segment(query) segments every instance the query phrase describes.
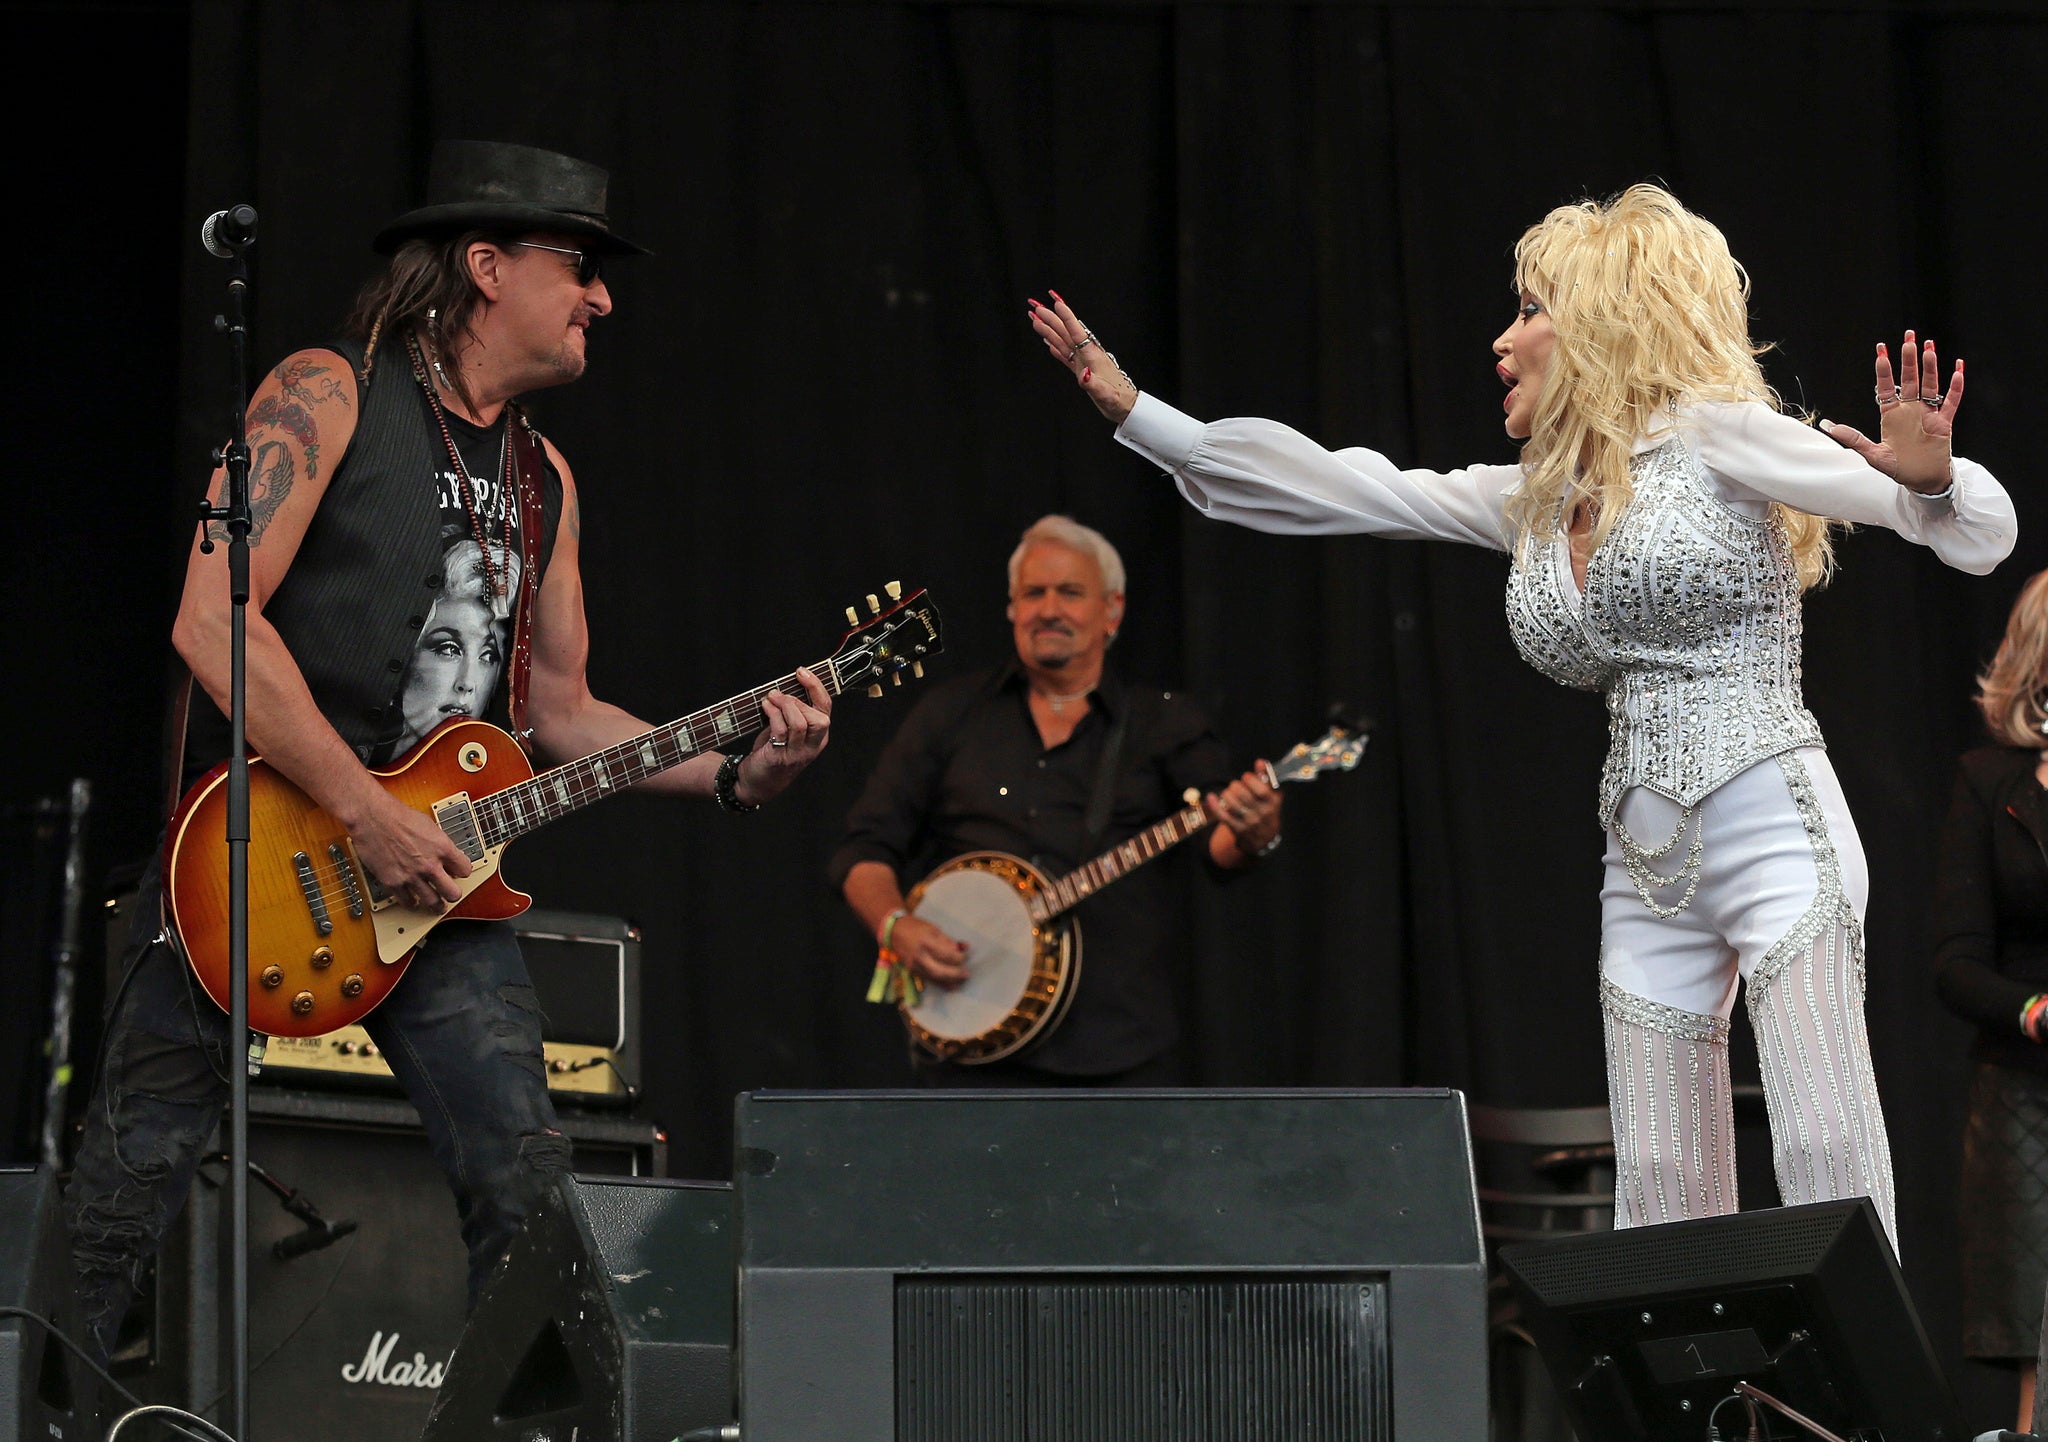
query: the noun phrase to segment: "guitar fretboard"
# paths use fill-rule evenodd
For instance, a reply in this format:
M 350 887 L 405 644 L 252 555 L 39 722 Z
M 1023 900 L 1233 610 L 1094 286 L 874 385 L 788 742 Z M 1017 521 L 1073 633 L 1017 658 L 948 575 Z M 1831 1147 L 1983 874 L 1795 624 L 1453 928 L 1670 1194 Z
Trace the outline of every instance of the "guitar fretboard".
M 801 699 L 805 691 L 793 673 L 473 802 L 483 846 L 497 847 L 591 803 L 610 796 L 711 749 L 725 747 L 764 728 L 760 702 L 776 690 Z M 842 694 L 838 670 L 830 660 L 809 667 L 832 696 Z
M 1029 913 L 1035 923 L 1053 919 L 1126 874 L 1167 851 L 1210 824 L 1210 818 L 1200 805 L 1192 805 L 1170 816 L 1089 861 L 1049 885 L 1033 902 Z

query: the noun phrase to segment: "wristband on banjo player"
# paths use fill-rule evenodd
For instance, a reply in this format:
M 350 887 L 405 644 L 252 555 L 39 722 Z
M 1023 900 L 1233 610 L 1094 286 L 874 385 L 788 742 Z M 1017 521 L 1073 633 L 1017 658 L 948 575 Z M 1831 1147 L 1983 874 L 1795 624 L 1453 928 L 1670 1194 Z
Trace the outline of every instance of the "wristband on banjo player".
M 891 946 L 895 924 L 909 914 L 905 908 L 896 908 L 885 917 L 877 932 L 878 956 L 867 993 L 867 1000 L 874 1003 L 908 1005 L 915 1005 L 922 993 L 922 983 Z

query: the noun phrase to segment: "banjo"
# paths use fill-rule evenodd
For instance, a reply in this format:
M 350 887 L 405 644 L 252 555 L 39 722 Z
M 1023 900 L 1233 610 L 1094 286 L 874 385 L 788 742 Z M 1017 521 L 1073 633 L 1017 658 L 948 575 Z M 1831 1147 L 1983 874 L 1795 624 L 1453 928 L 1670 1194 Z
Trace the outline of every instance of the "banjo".
M 899 1005 L 914 1042 L 936 1057 L 971 1066 L 1013 1056 L 1049 1035 L 1059 1025 L 1077 990 L 1082 960 L 1081 926 L 1071 911 L 1082 901 L 1212 824 L 1193 787 L 1184 793 L 1184 808 L 1054 880 L 1021 858 L 997 851 L 972 852 L 949 860 L 909 892 L 906 910 L 968 946 L 969 976 L 957 989 L 917 985 Z M 1276 782 L 1304 782 L 1330 770 L 1353 770 L 1365 749 L 1365 726 L 1339 723 L 1317 742 L 1297 745 L 1270 768 Z

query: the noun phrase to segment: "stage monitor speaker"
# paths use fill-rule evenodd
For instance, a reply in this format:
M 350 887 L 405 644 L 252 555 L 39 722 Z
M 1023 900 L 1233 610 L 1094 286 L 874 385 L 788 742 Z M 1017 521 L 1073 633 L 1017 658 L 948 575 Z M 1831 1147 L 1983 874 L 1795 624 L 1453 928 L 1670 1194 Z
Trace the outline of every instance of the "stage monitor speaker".
M 734 1255 L 731 1187 L 723 1184 L 580 1177 L 564 1179 L 546 1204 L 530 1217 L 462 1334 L 422 1442 L 532 1442 L 535 1438 L 583 1442 L 671 1442 L 685 1433 L 730 1422 Z
M 21 1316 L 0 1316 L 0 1442 L 62 1442 L 99 1436 L 95 1413 L 101 1401 L 100 1384 L 90 1371 L 38 1324 Z M 58 1204 L 57 1190 L 47 1170 L 39 1168 L 0 1168 L 0 1307 L 36 1313 L 77 1340 L 82 1334 L 75 1302 L 67 1235 Z
M 313 1203 L 330 1223 L 355 1222 L 355 1231 L 315 1250 L 280 1259 L 272 1249 L 306 1231 L 253 1177 L 250 1186 L 251 1431 L 259 1437 L 304 1442 L 376 1442 L 419 1436 L 465 1324 L 468 1262 L 454 1200 L 409 1103 L 370 1095 L 251 1089 L 250 1158 Z M 229 1374 L 225 1303 L 229 1267 L 224 1164 L 208 1163 L 156 1266 L 154 1294 L 130 1316 L 141 1328 L 121 1354 L 120 1377 L 148 1399 L 191 1407 L 219 1422 Z M 609 1113 L 563 1113 L 557 1123 L 572 1142 L 572 1167 L 589 1173 L 649 1174 L 664 1165 L 665 1142 L 652 1124 Z
M 1468 1442 L 1485 1435 L 1485 1275 L 1463 1098 L 1453 1091 L 1061 1091 L 748 1093 L 738 1100 L 740 1426 L 748 1442 L 1004 1442 L 1033 1437 L 1114 1437 L 1120 1442 L 1318 1442 Z
M 1815 1435 L 1764 1403 L 1755 1403 L 1761 1430 L 1751 1434 L 1739 1388 L 1757 1388 L 1836 1435 L 1864 1442 L 1960 1442 L 1957 1408 L 1912 1305 L 1888 1240 L 1868 1199 L 1858 1198 L 1698 1219 L 1502 1249 L 1501 1260 L 1523 1301 L 1523 1315 L 1582 1442 L 1698 1442 L 1716 1421 L 1721 1435 L 1792 1439 Z

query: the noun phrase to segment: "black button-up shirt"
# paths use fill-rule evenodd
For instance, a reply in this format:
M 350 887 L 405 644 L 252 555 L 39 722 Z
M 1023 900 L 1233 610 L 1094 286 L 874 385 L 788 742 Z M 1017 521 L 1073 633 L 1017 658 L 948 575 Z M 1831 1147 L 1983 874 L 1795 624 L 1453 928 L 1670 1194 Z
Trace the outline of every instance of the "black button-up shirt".
M 1017 855 L 1055 878 L 1178 809 L 1186 787 L 1214 791 L 1233 776 L 1229 753 L 1198 706 L 1181 694 L 1123 685 L 1106 669 L 1089 710 L 1065 743 L 1046 749 L 1031 716 L 1026 678 L 1015 662 L 931 689 L 906 718 L 849 816 L 846 833 L 829 866 L 835 886 L 862 860 L 889 864 L 906 890 L 948 859 L 971 851 L 992 850 Z M 1073 913 L 1082 930 L 1083 960 L 1079 985 L 1062 1024 L 1022 1059 L 1041 1070 L 1077 1076 L 1122 1071 L 1158 1056 L 1172 1045 L 1179 1030 L 1165 945 L 1191 850 L 1208 859 L 1206 831 L 1081 903 Z M 1087 835 L 1086 817 L 1111 719 L 1126 716 L 1109 821 L 1100 836 Z

